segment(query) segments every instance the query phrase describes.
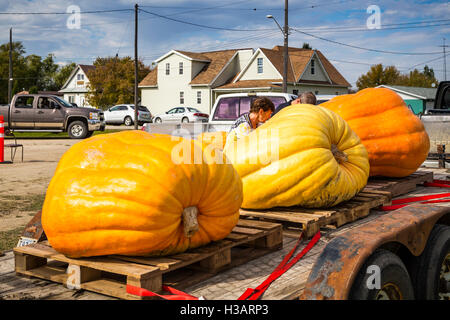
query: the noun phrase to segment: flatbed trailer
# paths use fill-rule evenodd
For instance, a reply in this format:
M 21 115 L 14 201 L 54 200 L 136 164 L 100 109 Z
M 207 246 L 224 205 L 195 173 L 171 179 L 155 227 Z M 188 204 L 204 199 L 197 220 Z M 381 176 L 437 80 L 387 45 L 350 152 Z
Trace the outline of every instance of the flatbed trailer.
M 73 261 L 53 251 L 45 241 L 9 251 L 0 257 L 0 300 L 38 299 L 87 300 L 140 299 L 154 298 L 127 293 L 126 286 L 130 284 L 162 294 L 162 285 L 168 285 L 195 297 L 202 297 L 207 300 L 236 300 L 249 288 L 255 288 L 270 276 L 274 270 L 296 245 L 302 231 L 305 236 L 301 241 L 299 251 L 306 246 L 312 236 L 320 230 L 320 239 L 305 256 L 272 283 L 260 298 L 264 300 L 331 299 L 450 299 L 450 289 L 449 267 L 450 261 L 450 204 L 445 202 L 437 204 L 413 204 L 394 211 L 382 211 L 379 205 L 389 205 L 392 199 L 446 193 L 448 189 L 436 187 L 425 187 L 422 182 L 407 177 L 396 184 L 383 180 L 372 180 L 372 189 L 380 195 L 392 194 L 382 204 L 378 203 L 367 194 L 359 198 L 361 205 L 346 203 L 340 214 L 336 216 L 335 211 L 319 210 L 321 214 L 312 214 L 312 220 L 296 219 L 289 220 L 287 212 L 242 212 L 240 222 L 228 240 L 228 246 L 222 243 L 214 244 L 221 249 L 208 254 L 208 248 L 192 253 L 197 263 L 190 263 L 188 256 L 169 257 L 155 260 L 126 259 L 106 260 L 84 259 Z M 385 274 L 401 279 L 402 267 L 410 276 L 414 296 L 400 283 L 381 281 L 381 290 L 366 290 L 369 283 L 377 286 L 376 269 L 370 268 L 375 264 L 383 279 Z M 446 169 L 421 169 L 417 171 L 418 176 L 434 179 L 450 180 L 450 175 Z M 71 286 L 68 280 L 73 264 L 82 270 L 78 286 Z M 367 207 L 364 197 L 370 199 L 371 207 Z M 433 279 L 427 272 L 435 275 Z M 105 274 L 112 276 L 107 280 Z

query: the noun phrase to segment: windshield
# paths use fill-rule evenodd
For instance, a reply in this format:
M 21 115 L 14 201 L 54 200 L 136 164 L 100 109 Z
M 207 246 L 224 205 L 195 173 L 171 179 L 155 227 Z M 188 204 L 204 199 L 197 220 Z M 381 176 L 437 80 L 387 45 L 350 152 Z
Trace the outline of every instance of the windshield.
M 59 98 L 60 97 L 55 97 L 56 100 L 65 107 L 72 108 L 73 106 L 73 105 L 63 99 Z

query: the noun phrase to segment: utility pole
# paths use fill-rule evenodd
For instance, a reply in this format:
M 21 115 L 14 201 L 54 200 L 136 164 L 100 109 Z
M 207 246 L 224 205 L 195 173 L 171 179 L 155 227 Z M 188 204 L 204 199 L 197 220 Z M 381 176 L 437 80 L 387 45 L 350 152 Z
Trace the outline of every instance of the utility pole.
M 442 47 L 443 48 L 443 52 L 444 66 L 444 81 L 448 80 L 447 79 L 446 72 L 446 52 L 445 48 L 450 46 L 446 45 L 445 44 L 445 38 L 443 38 L 443 45 L 439 47 Z
M 134 92 L 134 104 L 135 108 L 134 127 L 136 131 L 138 128 L 138 4 L 135 4 L 135 57 L 135 71 Z
M 289 33 L 288 26 L 288 0 L 285 0 L 285 14 L 284 35 L 284 55 L 283 80 L 283 84 L 282 89 L 283 93 L 287 93 L 287 80 L 288 60 L 288 31 Z
M 8 88 L 8 104 L 12 103 L 11 102 L 12 94 L 13 69 L 12 62 L 12 28 L 10 28 L 10 32 L 9 51 L 9 69 Z

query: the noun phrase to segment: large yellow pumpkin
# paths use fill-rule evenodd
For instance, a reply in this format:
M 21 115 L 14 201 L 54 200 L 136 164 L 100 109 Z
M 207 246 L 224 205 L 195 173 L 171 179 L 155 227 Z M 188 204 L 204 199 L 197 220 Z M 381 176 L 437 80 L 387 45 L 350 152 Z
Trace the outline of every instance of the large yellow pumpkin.
M 261 209 L 279 206 L 329 207 L 351 198 L 366 185 L 369 172 L 369 165 L 367 152 L 357 136 L 340 116 L 324 108 L 306 104 L 288 106 L 264 124 L 236 142 L 226 146 L 224 152 L 238 172 L 242 179 L 244 193 L 243 208 Z
M 429 138 L 420 119 L 412 113 L 398 94 L 388 88 L 368 88 L 360 91 L 355 94 L 351 94 L 338 96 L 320 105 L 337 113 L 348 122 L 350 126 L 358 135 L 369 153 L 370 171 L 371 176 L 405 177 L 415 172 L 426 159 L 430 148 Z
M 73 145 L 62 157 L 48 188 L 42 211 L 42 224 L 50 243 L 54 249 L 71 257 L 80 257 L 112 254 L 135 255 L 162 255 L 182 252 L 226 237 L 237 224 L 242 197 L 242 183 L 235 169 L 224 161 L 220 163 L 203 152 L 201 144 L 194 140 L 180 138 L 162 134 L 152 134 L 137 130 L 96 136 Z
M 213 132 L 204 132 L 200 134 L 197 136 L 197 140 L 203 144 L 205 146 L 211 145 L 215 147 L 217 147 L 223 150 L 224 147 L 226 142 L 227 132 L 223 131 L 215 131 Z

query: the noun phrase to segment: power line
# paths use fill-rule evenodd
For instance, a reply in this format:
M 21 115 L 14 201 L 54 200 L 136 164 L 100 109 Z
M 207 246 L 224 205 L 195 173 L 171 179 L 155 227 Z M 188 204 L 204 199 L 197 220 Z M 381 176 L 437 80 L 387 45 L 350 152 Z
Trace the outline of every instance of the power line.
M 405 55 L 426 55 L 439 54 L 442 52 L 432 52 L 424 53 L 422 52 L 418 53 L 402 52 L 390 51 L 382 50 L 367 48 L 362 47 L 349 44 L 347 44 L 318 36 L 296 29 L 291 28 L 293 29 L 292 30 L 296 31 L 296 32 L 310 36 L 314 38 L 332 43 L 339 45 L 353 48 L 368 51 L 380 53 L 392 54 Z
M 326 29 L 322 28 L 310 29 L 306 29 L 302 28 L 302 30 L 314 31 L 316 33 L 328 33 L 349 32 L 372 32 L 388 30 L 412 29 L 433 27 L 450 25 L 450 22 L 446 23 L 433 24 L 425 25 L 409 26 L 389 27 L 385 27 L 377 29 L 359 28 L 352 28 L 344 29 L 330 28 Z M 290 28 L 298 30 L 296 29 L 298 28 L 293 27 Z
M 185 24 L 204 28 L 218 30 L 226 31 L 245 32 L 255 32 L 272 30 L 276 30 L 275 28 L 265 29 L 235 29 L 222 27 L 218 27 L 199 24 L 181 20 L 173 18 L 167 17 L 169 16 L 162 15 L 142 9 L 138 9 L 141 11 L 154 16 L 173 21 Z
M 0 15 L 72 15 L 75 13 L 71 12 L 0 12 Z M 111 9 L 109 10 L 103 10 L 83 11 L 78 12 L 76 13 L 83 14 L 106 13 L 107 13 L 131 11 L 134 9 Z

